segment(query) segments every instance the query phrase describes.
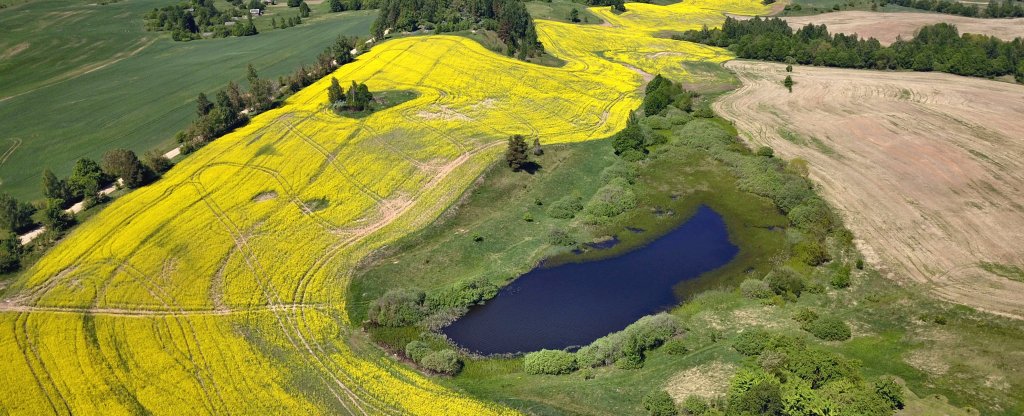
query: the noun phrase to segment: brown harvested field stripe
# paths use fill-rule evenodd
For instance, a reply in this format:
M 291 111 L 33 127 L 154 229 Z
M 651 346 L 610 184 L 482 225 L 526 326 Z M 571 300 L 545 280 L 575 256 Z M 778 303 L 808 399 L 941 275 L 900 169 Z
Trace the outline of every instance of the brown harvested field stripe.
M 1024 18 L 1006 19 L 984 19 L 934 13 L 886 13 L 862 11 L 845 11 L 809 16 L 787 17 L 783 18 L 795 29 L 811 23 L 826 25 L 831 33 L 857 34 L 864 38 L 873 37 L 877 39 L 884 45 L 892 44 L 900 35 L 904 39 L 912 39 L 921 26 L 945 22 L 956 25 L 960 33 L 971 33 L 992 36 L 1005 40 L 1011 40 L 1017 37 L 1024 37 Z

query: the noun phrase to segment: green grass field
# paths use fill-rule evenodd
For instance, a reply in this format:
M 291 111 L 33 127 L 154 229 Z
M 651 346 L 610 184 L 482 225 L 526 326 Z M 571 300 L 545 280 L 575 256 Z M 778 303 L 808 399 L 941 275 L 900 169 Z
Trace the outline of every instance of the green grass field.
M 579 12 L 580 24 L 600 24 L 604 21 L 586 9 L 588 6 L 568 0 L 553 0 L 549 1 L 535 0 L 526 3 L 527 9 L 534 19 L 541 19 L 567 22 L 571 9 L 576 8 Z
M 270 15 L 258 19 L 262 32 L 254 37 L 199 40 L 187 43 L 171 41 L 169 34 L 144 31 L 142 16 L 146 11 L 168 4 L 173 0 L 137 0 L 98 5 L 62 0 L 39 0 L 0 9 L 0 57 L 0 119 L 4 120 L 0 141 L 0 190 L 21 198 L 32 199 L 40 197 L 40 172 L 47 166 L 61 176 L 68 174 L 77 157 L 98 157 L 106 150 L 123 146 L 141 152 L 154 148 L 167 149 L 173 147 L 173 136 L 193 118 L 193 100 L 199 92 L 213 93 L 231 80 L 244 83 L 246 65 L 252 63 L 264 77 L 278 77 L 312 61 L 338 34 L 365 36 L 376 14 L 375 10 L 328 14 L 324 5 L 313 5 L 314 13 L 299 26 L 281 30 L 268 30 Z M 278 16 L 290 16 L 296 9 L 280 11 Z M 274 11 L 288 8 L 279 4 Z

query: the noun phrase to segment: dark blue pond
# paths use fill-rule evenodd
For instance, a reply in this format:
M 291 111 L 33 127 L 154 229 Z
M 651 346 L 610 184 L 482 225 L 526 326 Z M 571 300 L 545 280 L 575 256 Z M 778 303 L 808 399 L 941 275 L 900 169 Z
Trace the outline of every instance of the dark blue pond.
M 729 241 L 726 225 L 721 216 L 708 207 L 701 206 L 693 217 L 666 235 L 644 246 L 619 256 L 590 262 L 565 264 L 549 268 L 540 267 L 529 272 L 515 280 L 484 305 L 473 307 L 466 315 L 441 331 L 456 343 L 469 350 L 483 354 L 510 353 L 581 346 L 610 333 L 619 331 L 643 316 L 667 309 L 679 303 L 673 292 L 674 285 L 725 265 L 734 258 L 739 249 Z

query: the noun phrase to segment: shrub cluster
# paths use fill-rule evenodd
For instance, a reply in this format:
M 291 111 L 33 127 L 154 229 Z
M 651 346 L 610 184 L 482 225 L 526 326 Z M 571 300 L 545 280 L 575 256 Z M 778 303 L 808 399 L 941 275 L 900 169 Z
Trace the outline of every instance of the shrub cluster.
M 451 349 L 433 350 L 425 343 L 421 341 L 415 340 L 407 344 L 405 348 L 405 353 L 407 357 L 425 369 L 437 373 L 451 375 L 457 374 L 462 369 L 463 365 L 461 358 L 457 352 Z
M 647 412 L 651 416 L 673 416 L 678 414 L 678 410 L 671 396 L 663 390 L 656 390 L 644 396 L 642 400 L 642 404 Z
M 553 218 L 562 219 L 569 219 L 574 217 L 577 213 L 583 209 L 583 202 L 581 197 L 574 195 L 567 195 L 550 204 L 547 210 L 548 215 Z
M 682 326 L 678 319 L 665 313 L 654 315 L 646 316 L 622 330 L 599 339 L 575 352 L 577 363 L 582 367 L 596 367 L 614 363 L 621 367 L 633 368 L 641 365 L 646 351 L 657 347 L 676 335 L 682 332 Z
M 429 315 L 452 310 L 460 310 L 495 296 L 499 290 L 498 286 L 483 279 L 474 279 L 456 283 L 450 286 L 439 288 L 426 293 L 419 291 L 407 289 L 392 289 L 371 303 L 367 312 L 367 318 L 371 323 L 382 326 L 393 327 L 409 326 L 419 323 Z
M 584 208 L 584 212 L 595 217 L 604 217 L 608 218 L 617 216 L 635 207 L 637 203 L 637 199 L 635 194 L 625 179 L 621 178 L 614 178 L 607 184 L 602 187 L 593 195 Z
M 841 320 L 832 316 L 821 316 L 802 325 L 801 328 L 809 332 L 816 337 L 823 340 L 832 341 L 844 341 L 850 339 L 852 333 L 848 324 Z
M 773 292 L 768 283 L 759 279 L 745 279 L 740 285 L 740 291 L 745 297 L 753 299 L 765 299 L 771 297 Z
M 421 291 L 417 291 L 406 289 L 391 289 L 380 298 L 371 304 L 368 313 L 368 319 L 375 324 L 382 326 L 395 327 L 412 325 L 421 320 L 426 314 L 426 309 L 423 304 L 425 299 L 425 294 Z
M 728 414 L 818 414 L 891 415 L 902 403 L 902 388 L 890 378 L 883 378 L 874 384 L 865 382 L 860 372 L 860 362 L 847 359 L 838 354 L 809 347 L 800 338 L 768 333 L 763 330 L 751 330 L 743 333 L 733 344 L 745 354 L 755 357 L 754 364 L 741 369 L 732 379 L 724 403 L 707 403 L 697 399 L 687 400 L 687 414 L 710 414 L 711 410 Z
M 570 373 L 578 369 L 575 354 L 560 350 L 544 350 L 533 352 L 525 355 L 524 360 L 524 368 L 527 373 L 532 374 L 543 374 L 558 375 Z

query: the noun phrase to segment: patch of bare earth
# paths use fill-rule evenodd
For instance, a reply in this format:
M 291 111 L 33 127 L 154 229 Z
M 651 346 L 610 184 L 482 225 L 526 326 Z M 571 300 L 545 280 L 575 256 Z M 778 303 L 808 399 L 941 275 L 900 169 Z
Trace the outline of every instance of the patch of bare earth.
M 688 396 L 695 395 L 707 399 L 715 398 L 725 394 L 728 388 L 729 382 L 736 371 L 735 365 L 715 361 L 682 371 L 672 376 L 667 385 L 666 390 L 676 403 L 682 403 Z
M 840 211 L 870 261 L 896 280 L 921 282 L 942 298 L 1011 317 L 1024 318 L 1024 284 L 987 272 L 979 267 L 980 261 L 1024 266 L 1024 93 L 1024 86 L 936 73 L 882 72 L 796 66 L 792 75 L 796 83 L 791 94 L 781 84 L 787 74 L 781 64 L 731 60 L 726 66 L 736 72 L 744 86 L 714 103 L 716 111 L 734 121 L 743 138 L 755 145 L 770 145 L 782 157 L 808 160 L 812 178 L 822 186 L 824 196 Z
M 1004 19 L 985 19 L 935 13 L 887 13 L 863 11 L 845 11 L 808 16 L 783 17 L 792 28 L 799 28 L 810 23 L 826 25 L 831 33 L 857 34 L 864 38 L 873 37 L 877 39 L 884 45 L 892 44 L 898 36 L 907 39 L 914 37 L 920 27 L 940 23 L 948 23 L 956 25 L 960 33 L 970 33 L 994 36 L 1004 40 L 1009 40 L 1024 36 L 1024 18 Z
M 471 121 L 471 118 L 461 113 L 456 110 L 444 105 L 439 105 L 430 110 L 424 110 L 417 113 L 419 117 L 430 120 L 459 121 Z

